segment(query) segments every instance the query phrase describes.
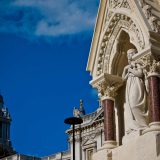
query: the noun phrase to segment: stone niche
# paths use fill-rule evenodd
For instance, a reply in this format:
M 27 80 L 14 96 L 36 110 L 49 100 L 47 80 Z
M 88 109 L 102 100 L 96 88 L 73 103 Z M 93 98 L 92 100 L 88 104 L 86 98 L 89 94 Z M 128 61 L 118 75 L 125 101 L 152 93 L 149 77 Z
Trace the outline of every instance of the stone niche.
M 136 47 L 130 42 L 130 38 L 128 34 L 128 33 L 123 30 L 122 30 L 115 43 L 114 43 L 111 55 L 114 55 L 113 60 L 112 60 L 110 69 L 111 74 L 119 76 L 122 76 L 123 70 L 126 65 L 128 65 L 127 52 L 128 50 L 132 48 L 136 49 Z

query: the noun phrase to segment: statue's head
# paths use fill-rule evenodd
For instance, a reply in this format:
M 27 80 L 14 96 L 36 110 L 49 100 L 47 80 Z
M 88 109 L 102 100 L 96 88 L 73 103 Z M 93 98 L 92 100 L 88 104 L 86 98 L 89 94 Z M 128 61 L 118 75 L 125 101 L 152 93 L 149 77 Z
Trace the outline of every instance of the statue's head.
M 135 55 L 137 51 L 135 50 L 137 49 L 129 49 L 127 52 L 128 61 L 131 61 L 133 56 Z

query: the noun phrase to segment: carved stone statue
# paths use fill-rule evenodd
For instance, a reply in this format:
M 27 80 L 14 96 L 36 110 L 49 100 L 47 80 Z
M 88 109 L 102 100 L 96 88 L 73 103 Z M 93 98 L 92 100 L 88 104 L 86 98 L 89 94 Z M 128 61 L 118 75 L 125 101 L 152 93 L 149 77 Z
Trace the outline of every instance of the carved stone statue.
M 80 112 L 78 108 L 74 107 L 73 112 L 74 117 L 80 117 Z
M 129 49 L 127 53 L 129 66 L 128 64 L 124 69 L 122 76 L 122 77 L 126 82 L 125 102 L 125 107 L 124 105 L 125 113 L 125 129 L 127 134 L 128 134 L 132 131 L 134 131 L 147 127 L 146 114 L 146 93 L 145 84 L 143 80 L 144 76 L 142 67 L 140 64 L 136 63 L 132 60 L 133 55 L 137 52 L 136 51 L 135 49 Z
M 83 117 L 85 114 L 85 110 L 83 106 L 83 100 L 80 100 L 80 107 L 78 108 L 74 107 L 73 112 L 73 116 L 76 117 Z

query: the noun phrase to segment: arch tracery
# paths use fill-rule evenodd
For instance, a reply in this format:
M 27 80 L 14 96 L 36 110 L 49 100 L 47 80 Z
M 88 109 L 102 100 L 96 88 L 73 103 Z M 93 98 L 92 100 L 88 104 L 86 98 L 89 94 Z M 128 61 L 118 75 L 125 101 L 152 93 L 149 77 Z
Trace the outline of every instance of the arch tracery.
M 132 18 L 124 14 L 116 13 L 110 18 L 110 19 L 103 32 L 99 50 L 98 54 L 97 63 L 97 73 L 96 71 L 97 76 L 105 72 L 109 73 L 109 65 L 111 58 L 112 60 L 114 55 L 112 55 L 113 46 L 117 39 L 119 33 L 123 30 L 128 33 L 130 38 L 130 42 L 134 44 L 136 47 L 138 51 L 140 51 L 144 49 L 145 45 L 145 41 L 143 35 L 143 33 L 140 27 L 136 22 L 132 20 Z

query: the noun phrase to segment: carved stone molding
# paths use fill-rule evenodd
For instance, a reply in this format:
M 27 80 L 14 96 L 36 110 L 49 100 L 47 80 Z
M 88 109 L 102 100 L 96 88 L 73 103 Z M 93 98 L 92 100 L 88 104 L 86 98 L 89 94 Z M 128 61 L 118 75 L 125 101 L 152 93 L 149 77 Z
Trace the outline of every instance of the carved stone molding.
M 152 2 L 153 1 L 143 0 L 138 0 L 139 3 L 141 8 L 142 8 L 142 12 L 143 10 L 144 15 L 148 21 L 148 23 L 149 23 L 152 30 L 153 31 L 157 33 L 160 33 L 160 21 L 159 12 L 156 7 L 158 7 L 159 4 L 160 6 L 160 1 L 158 0 L 157 1 L 156 3 L 156 0 L 155 0 Z
M 142 4 L 141 2 L 142 6 L 141 4 L 142 10 L 143 12 L 150 25 L 152 30 L 156 32 L 160 33 L 160 26 L 158 20 L 159 22 L 159 18 L 157 17 L 158 16 L 152 13 L 155 13 L 154 9 L 155 11 L 154 7 L 149 4 L 143 0 Z
M 141 25 L 137 22 L 136 22 L 130 17 L 118 11 L 120 10 L 129 9 L 125 11 L 129 13 L 127 14 L 130 15 L 134 11 L 130 9 L 130 5 L 134 5 L 128 0 L 109 0 L 109 4 L 105 21 L 105 24 L 103 28 L 103 34 L 101 37 L 100 47 L 98 50 L 98 57 L 96 62 L 97 64 L 97 68 L 96 75 L 98 76 L 103 73 L 108 71 L 109 65 L 108 65 L 110 60 L 111 52 L 117 33 L 119 33 L 121 28 L 126 30 L 129 34 L 131 43 L 135 45 L 139 52 L 146 48 L 146 41 L 145 41 Z M 145 0 L 137 0 L 139 4 L 139 5 L 142 9 L 142 12 L 146 18 L 148 22 L 148 26 L 150 31 L 156 33 L 160 33 L 160 21 L 159 12 L 154 8 L 152 3 Z M 151 46 L 153 50 L 157 50 L 157 43 L 156 46 L 154 44 L 160 41 L 158 39 L 157 42 L 151 36 L 150 42 L 152 46 Z
M 123 0 L 110 0 L 109 3 L 111 8 L 121 7 L 120 6 Z
M 81 142 L 82 140 L 81 136 L 75 136 L 75 142 Z M 73 135 L 69 135 L 68 142 L 73 142 Z
M 144 36 L 143 38 L 142 32 L 139 26 L 129 17 L 123 14 L 122 14 L 117 13 L 113 15 L 108 22 L 106 22 L 103 35 L 101 41 L 98 55 L 97 62 L 97 76 L 98 76 L 105 71 L 106 73 L 107 71 L 106 67 L 107 69 L 109 62 L 111 53 L 114 42 L 117 36 L 121 29 L 123 29 L 126 31 L 128 31 L 128 33 L 130 36 L 131 43 L 135 44 L 137 47 L 139 51 L 144 49 L 145 45 Z
M 114 75 L 110 75 L 110 74 L 105 73 L 103 74 L 98 77 L 97 78 L 97 79 L 91 81 L 90 83 L 92 86 L 92 87 L 97 89 L 99 93 L 99 95 L 101 98 L 102 99 L 107 98 L 105 97 L 112 98 L 114 99 L 117 94 L 117 90 L 123 85 L 123 81 L 122 78 Z
M 130 7 L 127 0 L 110 0 L 109 3 L 110 8 L 114 8 L 112 9 L 119 8 L 126 8 L 130 9 Z
M 93 143 L 95 142 L 95 139 L 96 135 L 97 134 L 93 133 L 82 137 L 82 145 Z

